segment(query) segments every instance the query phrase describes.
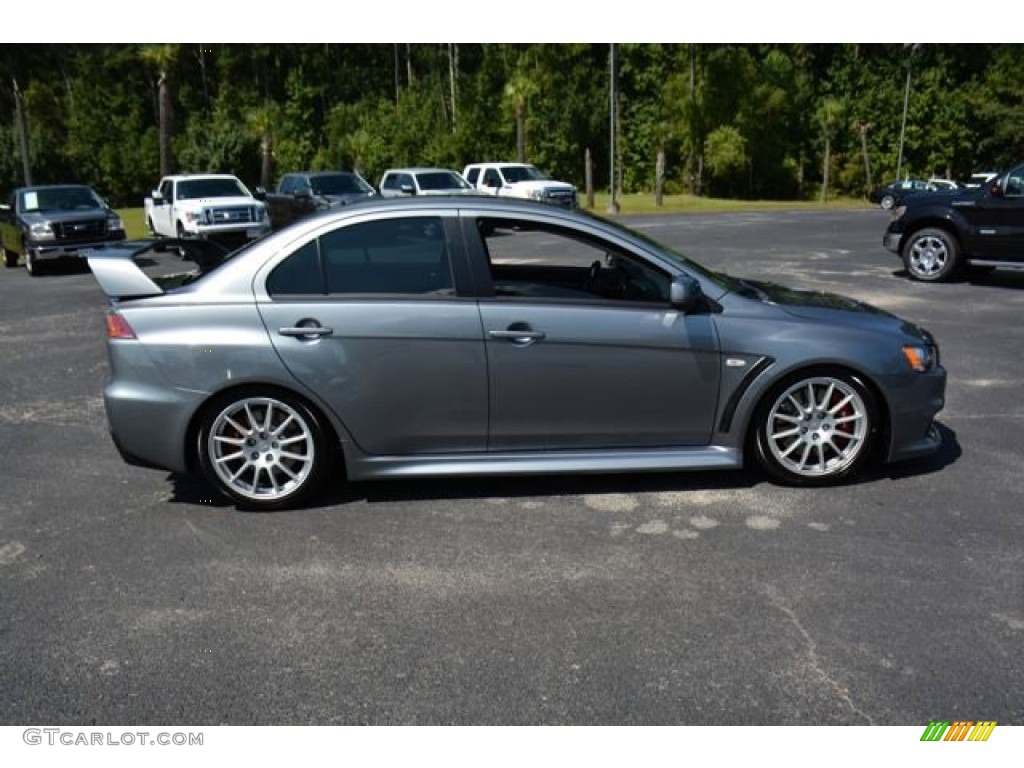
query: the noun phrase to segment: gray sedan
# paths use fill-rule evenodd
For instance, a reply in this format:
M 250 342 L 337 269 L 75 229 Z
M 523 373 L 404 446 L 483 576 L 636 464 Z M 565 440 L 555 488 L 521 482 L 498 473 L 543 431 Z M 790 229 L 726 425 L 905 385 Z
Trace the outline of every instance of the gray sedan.
M 312 216 L 250 245 L 181 286 L 160 285 L 137 268 L 126 248 L 94 253 L 90 260 L 93 273 L 113 302 L 107 320 L 112 375 L 103 393 L 113 439 L 128 462 L 184 473 L 198 471 L 243 508 L 283 508 L 308 497 L 325 480 L 492 474 L 663 471 L 739 468 L 752 457 L 777 482 L 802 485 L 830 484 L 850 475 L 872 456 L 889 462 L 931 454 L 941 442 L 933 419 L 943 406 L 946 377 L 933 336 L 912 323 L 843 296 L 801 291 L 716 274 L 636 232 L 603 219 L 528 202 L 469 197 L 380 200 Z

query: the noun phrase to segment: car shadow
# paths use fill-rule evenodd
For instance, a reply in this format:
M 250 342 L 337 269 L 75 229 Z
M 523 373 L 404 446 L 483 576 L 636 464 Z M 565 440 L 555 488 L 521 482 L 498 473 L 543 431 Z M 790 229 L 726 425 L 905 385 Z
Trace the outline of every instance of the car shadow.
M 990 287 L 1012 289 L 1024 289 L 1024 270 L 995 269 L 990 271 L 985 271 L 978 269 L 962 271 L 943 284 L 967 284 Z M 894 277 L 911 280 L 907 269 L 898 269 L 891 272 Z
M 307 502 L 290 507 L 282 512 L 317 509 L 355 502 L 376 503 L 503 498 L 562 497 L 595 494 L 638 494 L 666 492 L 746 490 L 770 482 L 755 466 L 732 471 L 713 471 L 555 475 L 508 475 L 488 477 L 428 478 L 357 482 L 331 481 Z M 958 460 L 962 451 L 955 432 L 942 424 L 937 424 L 943 441 L 939 451 L 925 458 L 889 465 L 877 463 L 866 467 L 846 484 L 853 485 L 925 475 L 940 471 Z M 171 503 L 230 509 L 236 506 L 199 476 L 172 474 L 167 477 L 172 487 Z

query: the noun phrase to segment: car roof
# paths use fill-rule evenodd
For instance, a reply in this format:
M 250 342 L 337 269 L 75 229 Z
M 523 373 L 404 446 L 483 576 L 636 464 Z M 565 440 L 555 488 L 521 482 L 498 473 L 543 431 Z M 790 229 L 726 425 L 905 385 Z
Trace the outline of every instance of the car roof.
M 52 189 L 85 188 L 92 190 L 93 189 L 90 185 L 79 183 L 62 183 L 59 184 L 35 185 L 17 188 L 15 191 L 19 192 L 30 191 L 38 191 Z
M 208 179 L 238 179 L 237 175 L 225 173 L 184 173 L 182 174 L 174 174 L 163 177 L 164 179 L 183 180 Z
M 283 173 L 281 177 L 288 176 L 303 176 L 314 177 L 335 176 L 339 175 L 348 176 L 356 176 L 357 174 L 351 171 L 331 170 L 324 170 L 320 171 L 295 171 Z
M 454 173 L 458 175 L 458 172 L 451 169 L 439 167 L 410 167 L 406 168 L 393 168 L 387 169 L 384 173 L 385 175 L 389 173 L 411 173 L 434 172 L 441 172 Z

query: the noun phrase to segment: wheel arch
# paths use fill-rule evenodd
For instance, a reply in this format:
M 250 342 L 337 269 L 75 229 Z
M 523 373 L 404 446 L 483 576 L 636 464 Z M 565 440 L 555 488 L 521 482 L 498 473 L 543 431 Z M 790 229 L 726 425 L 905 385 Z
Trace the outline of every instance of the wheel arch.
M 961 236 L 961 229 L 957 222 L 947 215 L 932 214 L 918 218 L 908 225 L 900 236 L 899 254 L 903 256 L 907 244 L 916 233 L 924 229 L 939 229 L 947 233 L 955 242 L 961 254 L 965 254 L 965 244 Z
M 185 434 L 185 462 L 189 473 L 195 473 L 200 469 L 198 450 L 198 436 L 205 418 L 221 402 L 233 396 L 248 394 L 272 395 L 275 393 L 298 399 L 313 413 L 326 431 L 326 438 L 331 448 L 336 454 L 336 461 L 348 477 L 347 455 L 338 431 L 331 417 L 321 405 L 301 391 L 276 383 L 253 381 L 249 381 L 229 386 L 212 393 L 196 408 L 189 421 Z
M 869 373 L 848 364 L 823 361 L 802 364 L 766 381 L 751 394 L 752 399 L 744 410 L 742 420 L 738 426 L 741 430 L 742 438 L 738 441 L 742 448 L 744 466 L 748 466 L 747 460 L 749 456 L 754 456 L 756 435 L 760 416 L 769 405 L 775 394 L 800 378 L 826 375 L 843 374 L 855 378 L 870 392 L 876 404 L 878 422 L 873 438 L 870 455 L 872 461 L 887 455 L 891 441 L 891 407 L 881 388 Z M 763 375 L 771 373 L 769 368 Z

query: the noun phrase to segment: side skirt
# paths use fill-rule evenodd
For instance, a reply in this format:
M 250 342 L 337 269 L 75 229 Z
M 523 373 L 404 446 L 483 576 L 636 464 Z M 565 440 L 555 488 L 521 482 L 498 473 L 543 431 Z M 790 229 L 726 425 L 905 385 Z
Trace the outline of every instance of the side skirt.
M 737 469 L 742 466 L 742 455 L 738 449 L 724 446 L 690 447 L 622 450 L 559 451 L 516 452 L 418 456 L 354 456 L 349 463 L 350 478 L 358 480 L 415 477 L 534 474 L 569 474 L 584 473 L 677 471 L 690 470 Z

